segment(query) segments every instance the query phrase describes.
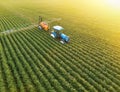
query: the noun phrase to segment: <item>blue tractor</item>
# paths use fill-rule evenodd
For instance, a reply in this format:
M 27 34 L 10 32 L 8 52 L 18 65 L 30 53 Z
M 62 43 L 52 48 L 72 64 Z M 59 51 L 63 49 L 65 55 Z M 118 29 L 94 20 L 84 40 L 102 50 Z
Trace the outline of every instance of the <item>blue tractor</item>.
M 53 38 L 57 38 L 61 40 L 60 41 L 62 44 L 67 43 L 71 40 L 70 39 L 69 36 L 66 35 L 62 33 L 62 31 L 64 28 L 60 26 L 53 26 L 53 32 L 52 30 L 51 35 Z

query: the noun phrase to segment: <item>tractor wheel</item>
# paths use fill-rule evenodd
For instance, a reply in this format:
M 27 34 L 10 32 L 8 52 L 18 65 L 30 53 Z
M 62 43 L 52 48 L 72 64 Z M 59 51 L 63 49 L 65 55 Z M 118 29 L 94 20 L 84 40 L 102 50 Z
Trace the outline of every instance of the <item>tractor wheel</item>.
M 61 39 L 60 43 L 64 44 L 66 43 L 62 40 Z
M 50 35 L 54 38 L 56 37 L 52 34 Z
M 42 27 L 40 26 L 37 27 L 41 30 L 42 30 Z

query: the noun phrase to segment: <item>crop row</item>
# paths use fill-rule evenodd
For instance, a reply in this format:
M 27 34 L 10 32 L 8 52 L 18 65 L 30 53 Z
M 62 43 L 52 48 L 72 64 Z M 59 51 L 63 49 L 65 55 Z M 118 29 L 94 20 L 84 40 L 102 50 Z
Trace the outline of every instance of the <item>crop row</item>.
M 95 39 L 88 36 L 82 37 L 81 38 L 82 41 L 78 42 L 79 38 L 75 39 L 73 38 L 71 43 L 63 45 L 59 43 L 59 41 L 52 38 L 51 38 L 47 32 L 41 31 L 36 28 L 32 28 L 34 29 L 18 32 L 12 33 L 5 35 L 6 34 L 1 34 L 1 38 L 0 39 L 1 41 L 0 48 L 2 48 L 0 54 L 0 92 L 10 91 L 11 92 L 24 92 L 28 91 L 32 92 L 34 91 L 49 92 L 88 92 L 86 91 L 93 92 L 113 92 L 120 91 L 120 63 L 116 63 L 120 60 L 119 57 L 119 50 L 114 53 L 107 53 L 110 52 L 111 48 L 107 48 L 106 43 L 105 43 L 98 39 L 96 41 Z M 14 16 L 8 15 L 0 17 L 1 24 L 2 23 L 0 27 L 0 31 L 10 30 L 15 28 L 16 29 L 20 29 L 18 28 L 24 27 L 30 24 L 30 22 L 25 19 L 18 19 L 22 17 L 16 16 Z M 102 42 L 101 43 L 97 42 L 98 40 Z M 93 44 L 94 41 L 97 44 Z M 113 54 L 117 54 L 115 56 L 115 58 Z
M 104 78 L 104 77 L 103 76 L 103 78 Z M 119 82 L 118 81 L 118 83 L 119 83 Z
M 24 18 L 22 18 L 19 16 L 14 15 L 12 14 L 13 15 L 8 15 L 0 17 L 0 23 L 1 21 L 0 30 L 1 32 L 9 30 L 16 30 L 14 29 L 18 30 L 17 29 L 25 27 L 31 24 L 29 21 Z M 21 26 L 21 24 L 22 24 L 22 25 Z
M 70 52 L 67 53 L 64 53 L 69 56 L 69 54 Z M 78 54 L 76 57 L 78 56 L 79 57 L 81 54 Z M 89 62 L 88 63 L 91 63 L 91 66 L 93 63 Z M 117 82 L 119 86 L 119 81 Z M 85 55 L 84 55 L 85 58 L 84 59 L 86 58 Z M 64 50 L 61 48 L 61 50 Z M 74 56 L 74 55 L 71 55 L 71 56 Z M 91 58 L 88 58 L 90 60 Z M 68 59 L 71 57 L 67 58 Z M 83 52 L 82 50 L 81 52 Z M 73 54 L 75 54 L 75 52 Z M 87 60 L 85 60 L 86 62 Z M 54 41 L 53 44 L 54 44 Z M 60 46 L 58 47 L 59 48 Z M 63 52 L 63 51 L 60 51 Z M 63 56 L 63 53 L 62 53 Z M 119 89 L 118 87 L 120 86 L 117 87 Z M 67 50 L 66 51 L 67 52 Z M 97 66 L 96 67 L 97 68 Z M 100 70 L 100 68 L 99 69 Z M 102 73 L 100 72 L 100 73 Z M 37 33 L 36 33 L 37 34 Z M 48 40 L 47 41 L 48 41 Z M 64 51 L 65 52 L 65 51 Z M 76 51 L 77 52 L 77 51 Z M 66 57 L 67 57 L 67 56 Z M 83 57 L 83 56 L 82 57 Z M 99 64 L 100 65 L 100 64 Z M 94 67 L 93 67 L 94 68 Z M 113 77 L 112 77 L 113 78 Z M 106 78 L 107 79 L 107 78 Z

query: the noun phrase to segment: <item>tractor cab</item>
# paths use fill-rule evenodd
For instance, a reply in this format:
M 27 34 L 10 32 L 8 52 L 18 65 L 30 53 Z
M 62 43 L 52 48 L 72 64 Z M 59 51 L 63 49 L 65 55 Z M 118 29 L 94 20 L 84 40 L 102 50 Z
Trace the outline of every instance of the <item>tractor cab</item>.
M 53 26 L 53 30 L 51 34 L 52 37 L 55 38 L 59 38 L 61 33 L 62 33 L 62 31 L 64 28 L 60 26 Z

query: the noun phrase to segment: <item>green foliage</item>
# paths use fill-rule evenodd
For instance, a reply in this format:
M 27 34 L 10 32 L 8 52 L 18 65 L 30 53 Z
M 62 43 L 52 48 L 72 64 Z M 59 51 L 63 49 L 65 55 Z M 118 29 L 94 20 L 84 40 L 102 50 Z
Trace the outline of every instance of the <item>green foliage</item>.
M 0 88 L 0 92 L 7 92 L 5 91 L 14 92 L 119 92 L 120 90 L 120 62 L 119 64 L 120 58 L 120 45 L 109 44 L 104 38 L 96 36 L 96 30 L 92 30 L 92 31 L 88 28 L 84 28 L 83 26 L 87 27 L 89 26 L 81 25 L 76 21 L 73 20 L 77 17 L 75 15 L 71 16 L 65 15 L 64 14 L 58 15 L 61 11 L 52 13 L 46 9 L 46 11 L 39 11 L 38 7 L 34 6 L 28 7 L 23 5 L 21 8 L 16 6 L 16 10 L 9 6 L 10 9 L 5 8 L 4 6 L 0 6 L 1 10 L 0 14 L 0 32 L 10 30 L 15 30 L 26 27 L 37 21 L 38 15 L 42 13 L 42 15 L 48 18 L 55 16 L 63 18 L 62 23 L 58 23 L 66 27 L 65 33 L 69 35 L 71 39 L 70 43 L 63 45 L 57 40 L 53 39 L 47 32 L 38 30 L 38 28 L 34 28 L 21 31 L 17 31 L 13 33 L 11 32 L 4 34 L 5 33 L 0 33 Z M 85 29 L 88 29 L 90 31 L 86 33 Z M 80 26 L 78 29 L 75 23 Z M 81 31 L 82 28 L 85 31 Z M 79 21 L 79 17 L 78 20 Z

